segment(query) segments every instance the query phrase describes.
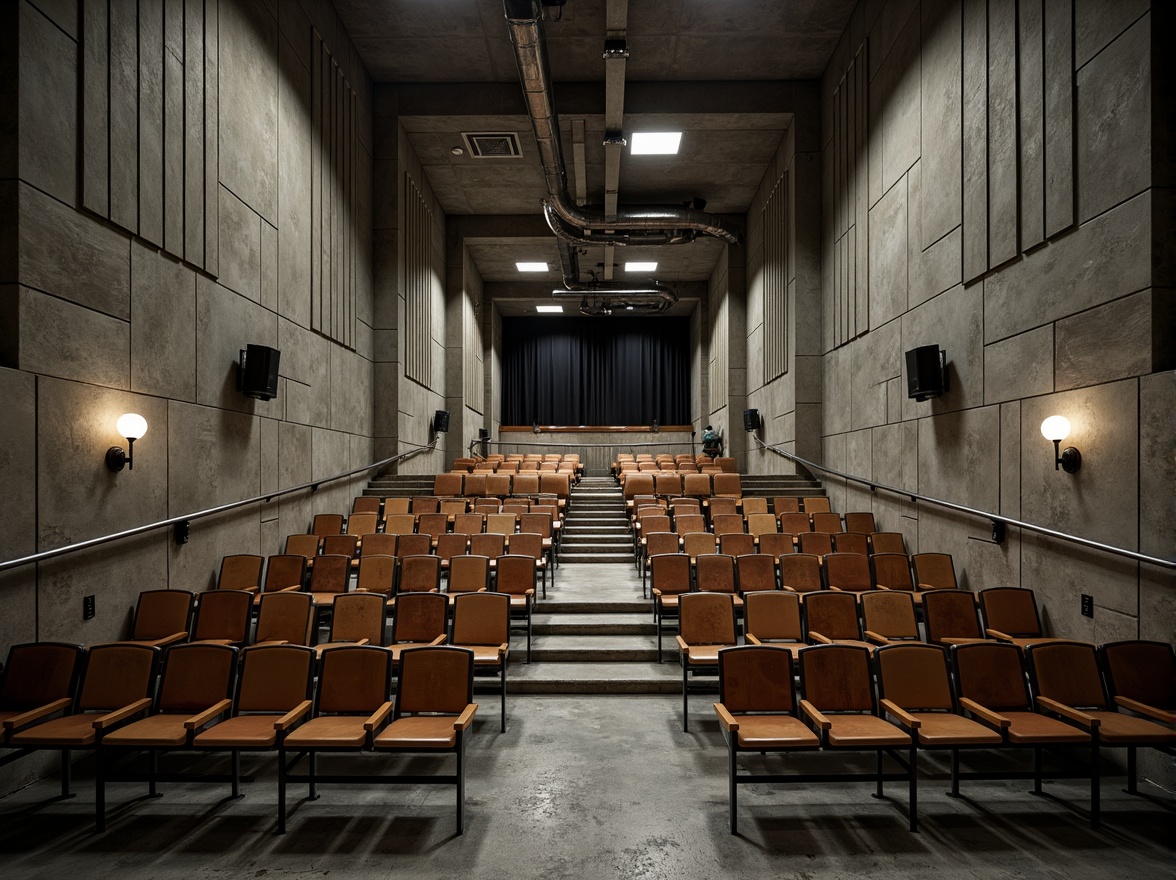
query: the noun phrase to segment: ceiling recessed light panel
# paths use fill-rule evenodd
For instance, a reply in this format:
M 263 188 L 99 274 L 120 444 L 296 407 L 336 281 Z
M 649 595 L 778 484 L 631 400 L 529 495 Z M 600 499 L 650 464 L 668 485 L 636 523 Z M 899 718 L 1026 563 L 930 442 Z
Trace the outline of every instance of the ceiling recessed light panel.
M 670 155 L 678 153 L 682 132 L 633 132 L 631 140 L 631 154 L 636 155 Z
M 536 312 L 541 313 L 562 313 L 563 309 L 562 305 L 539 305 L 535 307 Z
M 521 262 L 516 262 L 517 271 L 522 272 L 546 272 L 550 269 L 546 262 Z
M 625 268 L 626 272 L 651 272 L 656 271 L 658 264 L 657 262 L 625 262 Z

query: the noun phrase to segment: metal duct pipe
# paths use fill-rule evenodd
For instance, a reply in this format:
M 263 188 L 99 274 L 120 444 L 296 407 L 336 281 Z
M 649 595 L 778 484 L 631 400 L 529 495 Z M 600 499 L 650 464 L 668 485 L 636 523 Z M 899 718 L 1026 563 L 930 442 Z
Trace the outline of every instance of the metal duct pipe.
M 665 244 L 689 241 L 699 234 L 713 236 L 734 244 L 739 242 L 738 234 L 718 217 L 688 208 L 673 206 L 652 206 L 637 208 L 618 208 L 615 219 L 608 219 L 602 210 L 579 208 L 569 197 L 557 115 L 555 110 L 550 70 L 541 21 L 542 11 L 538 0 L 504 0 L 504 10 L 514 48 L 522 86 L 544 171 L 549 199 L 544 202 L 549 224 L 553 214 L 563 222 L 562 232 L 552 228 L 561 238 L 583 244 Z

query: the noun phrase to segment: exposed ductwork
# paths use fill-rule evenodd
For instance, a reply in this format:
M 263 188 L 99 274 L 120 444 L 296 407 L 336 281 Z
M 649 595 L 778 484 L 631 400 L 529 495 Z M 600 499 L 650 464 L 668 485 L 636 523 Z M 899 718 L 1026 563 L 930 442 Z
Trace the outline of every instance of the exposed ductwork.
M 612 219 L 600 208 L 578 206 L 570 199 L 542 23 L 542 7 L 539 0 L 504 0 L 504 8 L 519 70 L 520 78 L 545 176 L 548 195 L 543 204 L 546 221 L 558 239 L 564 280 L 570 296 L 585 293 L 602 297 L 643 298 L 644 308 L 662 311 L 678 300 L 670 287 L 657 281 L 638 291 L 633 284 L 617 285 L 601 281 L 580 282 L 577 247 L 596 246 L 670 245 L 691 242 L 703 234 L 737 244 L 739 235 L 719 218 L 687 207 L 655 206 L 619 208 Z

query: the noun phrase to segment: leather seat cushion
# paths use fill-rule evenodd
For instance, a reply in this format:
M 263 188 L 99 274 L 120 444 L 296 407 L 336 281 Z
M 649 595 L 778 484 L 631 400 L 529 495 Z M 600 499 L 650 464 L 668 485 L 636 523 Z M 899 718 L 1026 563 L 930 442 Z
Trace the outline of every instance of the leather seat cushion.
M 92 725 L 98 714 L 81 713 L 57 718 L 15 734 L 11 738 L 11 745 L 16 746 L 37 746 L 82 747 L 92 746 L 95 741 L 95 732 Z
M 397 719 L 385 728 L 375 740 L 375 748 L 401 748 L 446 749 L 453 748 L 457 741 L 457 734 L 454 728 L 455 716 L 413 716 Z
M 827 715 L 832 725 L 827 735 L 827 742 L 831 747 L 868 748 L 910 745 L 910 737 L 897 727 L 874 715 L 858 714 Z
M 259 714 L 257 715 L 243 715 L 228 719 L 197 735 L 193 744 L 199 748 L 272 748 L 276 743 L 276 733 L 273 725 L 282 715 Z
M 922 723 L 918 731 L 918 744 L 928 746 L 977 745 L 999 745 L 1003 742 L 999 733 L 977 722 L 959 715 L 942 713 L 910 713 Z
M 362 748 L 366 740 L 366 732 L 362 728 L 367 716 L 320 716 L 309 721 L 295 730 L 285 739 L 286 748 Z
M 187 734 L 183 724 L 190 715 L 158 714 L 140 720 L 113 731 L 104 736 L 102 744 L 112 746 L 161 747 L 178 747 L 186 744 Z
M 1008 741 L 1015 744 L 1058 743 L 1082 743 L 1089 742 L 1090 738 L 1086 732 L 1064 722 L 1032 712 L 1018 711 L 1003 711 L 999 713 L 1012 722 L 1007 730 Z
M 819 740 L 815 733 L 800 720 L 789 715 L 745 715 L 736 717 L 739 724 L 738 737 L 738 746 L 746 748 L 768 749 L 813 748 L 819 746 Z

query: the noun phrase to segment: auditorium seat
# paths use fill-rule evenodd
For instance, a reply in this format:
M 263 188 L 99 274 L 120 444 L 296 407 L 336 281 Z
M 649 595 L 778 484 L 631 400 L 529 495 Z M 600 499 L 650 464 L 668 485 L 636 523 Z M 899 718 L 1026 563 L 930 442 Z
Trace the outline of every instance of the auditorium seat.
M 458 595 L 453 604 L 452 636 L 450 642 L 454 646 L 468 649 L 473 652 L 474 675 L 489 675 L 498 678 L 500 698 L 500 731 L 506 733 L 506 689 L 509 658 L 510 622 L 510 597 L 502 593 L 481 592 Z
M 247 554 L 226 555 L 222 560 L 216 586 L 220 589 L 229 589 L 246 590 L 252 592 L 258 592 L 260 588 L 264 559 L 261 555 Z
M 690 678 L 705 674 L 718 674 L 718 650 L 737 645 L 734 596 L 719 593 L 699 592 L 682 595 L 679 602 L 679 632 L 675 637 L 679 652 L 679 659 L 682 669 L 683 732 L 689 732 L 688 690 Z
M 196 598 L 194 593 L 181 590 L 147 590 L 139 594 L 132 622 L 129 638 L 123 641 L 154 647 L 162 647 L 188 639 Z

